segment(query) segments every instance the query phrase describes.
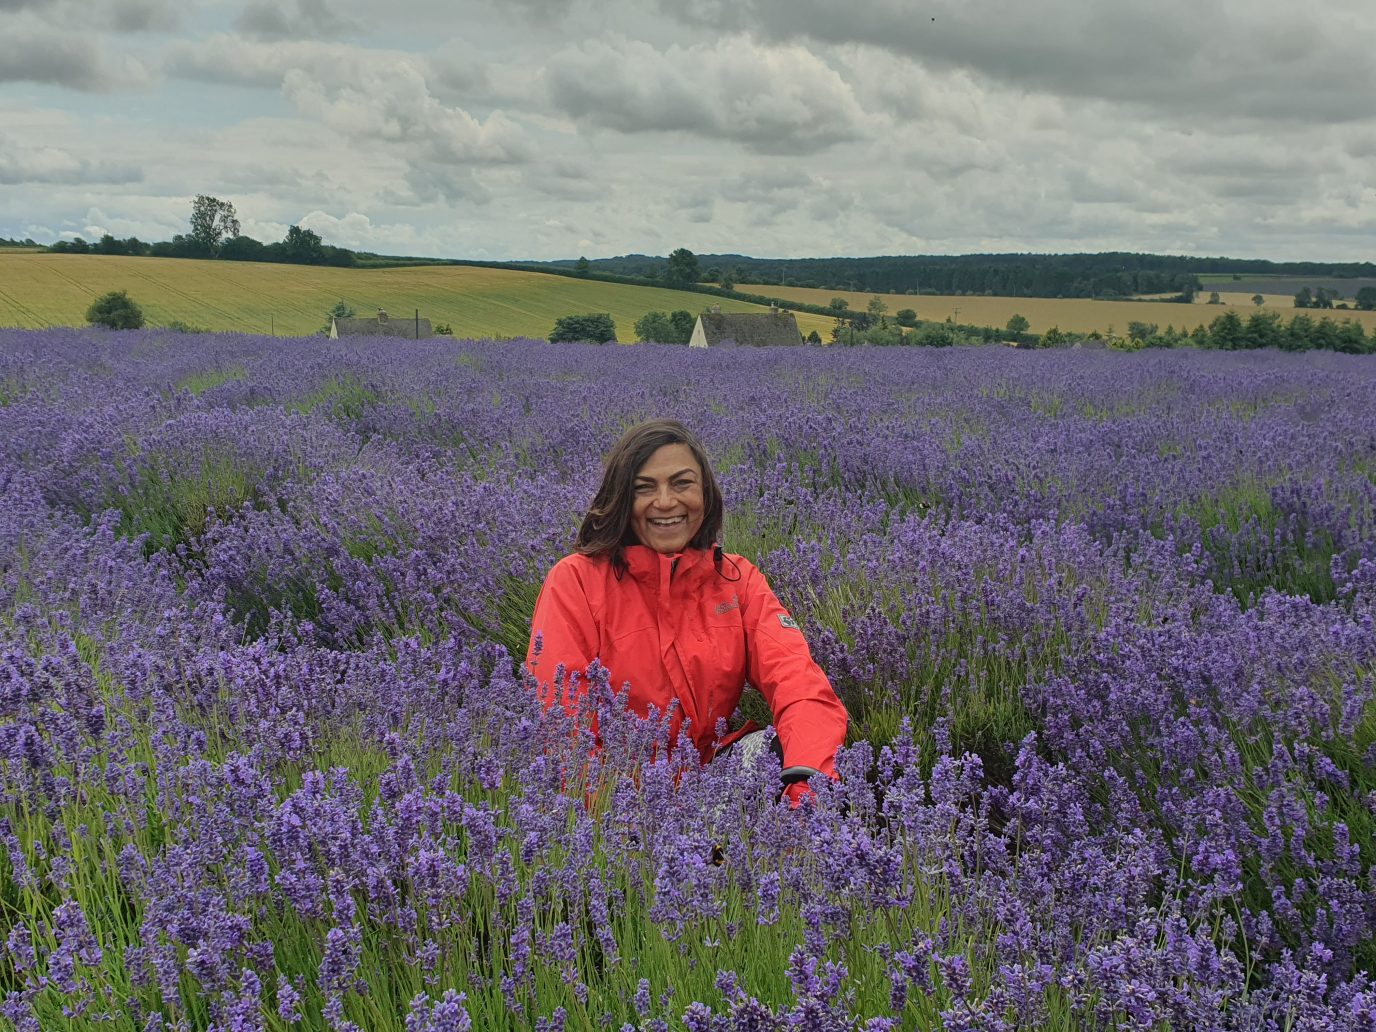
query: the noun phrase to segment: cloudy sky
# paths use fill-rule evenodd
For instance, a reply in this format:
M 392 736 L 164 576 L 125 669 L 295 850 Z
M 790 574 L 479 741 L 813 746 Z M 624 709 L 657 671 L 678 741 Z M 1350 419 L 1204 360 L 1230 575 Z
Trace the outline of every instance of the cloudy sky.
M 235 204 L 246 234 L 270 242 L 298 222 L 334 244 L 383 252 L 491 259 L 593 257 L 673 250 L 800 256 L 1114 249 L 1313 260 L 1373 259 L 1376 245 L 1376 3 L 1364 0 L 558 0 L 0 0 L 0 236 L 166 239 L 185 229 L 193 195 L 207 192 Z

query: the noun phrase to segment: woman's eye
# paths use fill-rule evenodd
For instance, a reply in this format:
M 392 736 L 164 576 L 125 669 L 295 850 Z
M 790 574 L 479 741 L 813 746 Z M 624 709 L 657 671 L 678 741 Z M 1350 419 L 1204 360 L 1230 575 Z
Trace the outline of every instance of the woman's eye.
M 645 494 L 652 493 L 654 489 L 653 485 L 646 483 L 641 483 L 636 485 L 634 489 L 636 494 Z

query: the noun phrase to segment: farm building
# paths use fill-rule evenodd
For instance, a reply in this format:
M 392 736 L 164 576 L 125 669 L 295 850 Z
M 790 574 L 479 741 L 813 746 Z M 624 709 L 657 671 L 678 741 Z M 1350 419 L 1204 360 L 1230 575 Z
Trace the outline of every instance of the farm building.
M 350 317 L 332 317 L 328 335 L 332 340 L 344 336 L 376 336 L 415 339 L 433 337 L 431 321 L 427 318 L 405 318 L 398 320 L 391 320 L 383 309 L 379 309 L 376 318 Z
M 689 342 L 691 347 L 704 348 L 730 342 L 743 346 L 794 346 L 800 344 L 802 339 L 794 315 L 775 306 L 767 313 L 721 313 L 718 306 L 713 306 L 713 310 L 699 315 Z

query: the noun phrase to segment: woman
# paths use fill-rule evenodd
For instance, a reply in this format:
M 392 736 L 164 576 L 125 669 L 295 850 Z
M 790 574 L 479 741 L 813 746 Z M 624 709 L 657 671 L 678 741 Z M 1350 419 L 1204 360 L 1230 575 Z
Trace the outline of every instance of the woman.
M 688 429 L 674 420 L 655 420 L 627 430 L 607 458 L 602 483 L 579 530 L 575 552 L 559 561 L 547 575 L 535 608 L 527 665 L 548 708 L 556 702 L 558 668 L 581 677 L 594 658 L 608 669 L 613 687 L 629 682 L 629 707 L 644 717 L 652 705 L 662 713 L 678 702 L 670 731 L 675 740 L 688 720 L 688 733 L 705 762 L 750 732 L 764 735 L 751 723 L 718 742 L 716 727 L 735 712 L 747 680 L 761 691 L 774 717 L 786 794 L 795 805 L 809 792 L 806 779 L 820 772 L 835 777 L 834 754 L 846 734 L 847 714 L 824 673 L 813 660 L 797 624 L 778 601 L 763 576 L 747 559 L 721 551 L 723 500 L 702 445 Z M 570 712 L 578 700 L 560 696 Z

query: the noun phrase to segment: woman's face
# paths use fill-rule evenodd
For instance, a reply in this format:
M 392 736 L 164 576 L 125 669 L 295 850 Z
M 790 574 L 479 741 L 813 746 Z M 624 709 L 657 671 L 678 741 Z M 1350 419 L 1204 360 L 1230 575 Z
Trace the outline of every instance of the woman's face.
M 658 552 L 667 554 L 683 551 L 698 533 L 704 520 L 705 510 L 701 469 L 690 448 L 683 444 L 670 444 L 659 447 L 638 471 L 633 484 L 632 528 L 640 542 Z

